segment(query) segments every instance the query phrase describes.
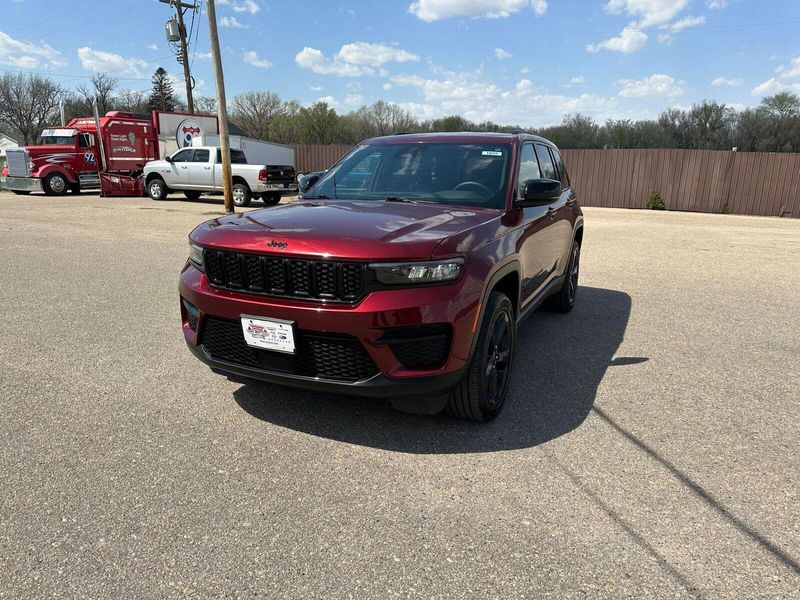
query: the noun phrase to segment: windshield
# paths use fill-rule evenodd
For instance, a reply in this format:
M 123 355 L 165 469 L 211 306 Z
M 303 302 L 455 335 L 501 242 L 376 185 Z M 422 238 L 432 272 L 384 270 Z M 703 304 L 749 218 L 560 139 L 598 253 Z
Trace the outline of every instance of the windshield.
M 507 144 L 480 144 L 424 143 L 390 143 L 359 146 L 352 151 L 318 181 L 306 198 L 413 201 L 498 208 L 504 208 L 508 183 L 511 146 Z
M 60 145 L 75 146 L 74 136 L 43 136 L 39 138 L 39 145 Z

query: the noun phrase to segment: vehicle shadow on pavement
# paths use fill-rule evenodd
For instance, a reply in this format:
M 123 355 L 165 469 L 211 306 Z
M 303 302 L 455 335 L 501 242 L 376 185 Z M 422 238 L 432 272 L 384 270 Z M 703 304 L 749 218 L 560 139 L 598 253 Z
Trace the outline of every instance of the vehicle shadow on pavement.
M 532 447 L 556 438 L 580 426 L 592 408 L 599 384 L 610 366 L 634 364 L 646 361 L 643 357 L 614 357 L 625 335 L 631 308 L 631 298 L 625 292 L 581 286 L 575 309 L 567 316 L 538 311 L 522 324 L 519 331 L 513 377 L 505 409 L 494 422 L 483 424 L 463 422 L 443 414 L 432 417 L 417 416 L 394 411 L 386 400 L 342 396 L 312 392 L 257 382 L 245 384 L 234 392 L 235 401 L 248 413 L 262 420 L 287 428 L 348 443 L 401 452 L 426 454 L 487 452 Z

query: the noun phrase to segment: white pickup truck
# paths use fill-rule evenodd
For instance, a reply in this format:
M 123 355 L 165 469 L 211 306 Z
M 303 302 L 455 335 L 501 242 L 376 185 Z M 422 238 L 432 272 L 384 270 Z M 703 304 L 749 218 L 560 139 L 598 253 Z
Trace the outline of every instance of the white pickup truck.
M 162 160 L 151 161 L 146 164 L 143 172 L 145 187 L 150 198 L 154 200 L 164 200 L 171 191 L 182 191 L 188 199 L 197 199 L 203 194 L 219 194 L 223 192 L 221 155 L 220 148 L 211 146 L 201 146 L 182 149 Z M 243 151 L 231 149 L 233 191 L 233 198 L 235 206 L 248 206 L 252 198 L 261 198 L 266 205 L 277 204 L 283 195 L 297 193 L 297 187 L 294 167 L 285 165 L 249 165 Z

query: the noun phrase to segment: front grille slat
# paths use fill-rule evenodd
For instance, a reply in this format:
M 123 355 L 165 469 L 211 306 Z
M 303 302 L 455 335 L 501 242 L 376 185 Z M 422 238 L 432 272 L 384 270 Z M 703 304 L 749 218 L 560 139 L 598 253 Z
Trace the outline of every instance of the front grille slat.
M 205 249 L 204 254 L 206 273 L 211 284 L 218 288 L 276 296 L 352 303 L 358 301 L 365 293 L 365 264 L 286 258 Z
M 359 340 L 349 335 L 296 330 L 297 354 L 289 355 L 253 348 L 245 343 L 240 322 L 208 316 L 204 320 L 199 343 L 212 358 L 268 371 L 284 372 L 300 376 L 350 382 L 368 379 L 378 373 L 378 368 Z

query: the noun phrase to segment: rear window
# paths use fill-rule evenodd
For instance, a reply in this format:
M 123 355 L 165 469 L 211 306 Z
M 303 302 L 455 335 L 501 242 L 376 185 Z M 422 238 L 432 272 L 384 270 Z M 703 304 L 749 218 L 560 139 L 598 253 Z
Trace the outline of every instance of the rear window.
M 234 149 L 231 149 L 231 164 L 248 164 L 246 157 L 243 151 Z M 217 152 L 217 158 L 216 156 L 217 163 L 222 163 L 221 151 L 218 147 Z
M 544 178 L 555 180 L 559 179 L 552 159 L 547 147 L 541 144 L 535 144 L 536 151 Z

